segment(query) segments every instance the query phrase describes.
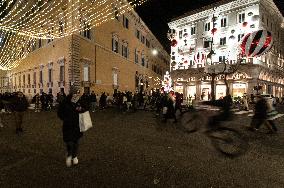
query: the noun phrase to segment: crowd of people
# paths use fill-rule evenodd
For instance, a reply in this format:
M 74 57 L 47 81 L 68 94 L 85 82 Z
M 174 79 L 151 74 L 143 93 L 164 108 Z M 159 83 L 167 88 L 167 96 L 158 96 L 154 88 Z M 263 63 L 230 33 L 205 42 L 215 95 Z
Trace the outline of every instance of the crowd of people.
M 92 112 L 99 110 L 103 110 L 109 107 L 113 107 L 124 113 L 131 112 L 136 112 L 138 109 L 143 110 L 154 110 L 156 117 L 162 118 L 162 122 L 167 122 L 168 119 L 173 119 L 175 124 L 177 121 L 176 113 L 179 109 L 181 116 L 183 113 L 183 107 L 184 98 L 183 94 L 173 91 L 169 92 L 165 92 L 162 90 L 157 90 L 150 93 L 136 92 L 134 93 L 129 91 L 123 92 L 118 91 L 111 96 L 107 93 L 103 92 L 99 97 L 95 92 L 79 94 L 81 92 L 76 90 L 71 92 L 67 95 L 63 92 L 59 92 L 55 97 L 50 93 L 37 94 L 32 98 L 31 103 L 34 104 L 34 112 L 47 111 L 57 108 L 57 115 L 63 122 L 63 141 L 65 142 L 67 151 L 66 166 L 70 166 L 78 164 L 78 146 L 79 140 L 83 135 L 79 128 L 79 114 L 87 111 Z M 0 105 L 1 111 L 14 114 L 16 125 L 16 133 L 19 135 L 23 133 L 23 129 L 22 124 L 24 112 L 28 109 L 29 103 L 23 92 L 15 92 L 13 93 L 8 93 L 0 94 Z M 273 120 L 268 119 L 269 113 L 274 110 L 275 110 L 271 103 L 269 103 L 260 95 L 256 95 L 254 98 L 254 115 L 248 130 L 257 131 L 261 125 L 265 124 L 269 130 L 269 133 L 273 133 L 277 132 L 277 128 Z M 231 109 L 233 105 L 232 97 L 229 95 L 213 103 L 210 104 L 213 105 L 219 106 L 221 109 L 220 113 L 214 116 L 209 119 L 209 125 L 212 126 L 216 125 L 221 121 L 227 121 L 231 116 Z M 249 108 L 246 96 L 243 96 L 243 103 L 246 111 Z M 0 116 L 0 128 L 4 127 Z M 191 99 L 190 105 L 194 104 Z

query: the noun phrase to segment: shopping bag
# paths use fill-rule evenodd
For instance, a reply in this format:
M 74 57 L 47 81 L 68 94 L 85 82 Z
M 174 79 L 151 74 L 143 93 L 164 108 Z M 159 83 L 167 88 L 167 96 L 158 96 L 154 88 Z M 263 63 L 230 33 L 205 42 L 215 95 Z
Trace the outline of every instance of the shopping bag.
M 87 112 L 81 113 L 79 115 L 79 122 L 80 132 L 84 132 L 91 128 L 93 126 L 92 123 L 91 117 L 89 111 L 85 111 Z
M 163 110 L 162 111 L 164 115 L 167 113 L 167 107 L 163 107 Z

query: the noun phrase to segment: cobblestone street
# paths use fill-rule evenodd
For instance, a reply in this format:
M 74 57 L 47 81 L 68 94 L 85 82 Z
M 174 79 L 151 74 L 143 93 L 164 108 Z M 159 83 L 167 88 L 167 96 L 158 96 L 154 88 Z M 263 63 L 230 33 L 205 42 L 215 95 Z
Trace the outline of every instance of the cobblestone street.
M 217 153 L 210 143 L 209 139 L 200 131 L 188 135 L 179 129 L 179 123 L 174 124 L 170 121 L 165 125 L 158 125 L 153 112 L 138 111 L 137 113 L 121 113 L 112 108 L 105 111 L 100 111 L 93 114 L 94 127 L 85 133 L 80 141 L 79 156 L 79 166 L 69 168 L 65 167 L 65 147 L 63 143 L 61 129 L 61 122 L 57 117 L 55 112 L 26 112 L 23 125 L 24 134 L 20 136 L 15 134 L 14 129 L 13 114 L 2 114 L 5 127 L 0 130 L 0 187 L 4 188 L 9 187 L 209 187 L 247 187 L 260 188 L 264 187 L 277 188 L 284 187 L 284 117 L 275 120 L 280 131 L 276 134 L 266 134 L 267 130 L 264 125 L 258 133 L 245 131 L 244 125 L 248 125 L 251 119 L 247 114 L 235 115 L 234 120 L 228 125 L 237 129 L 248 139 L 249 149 L 245 154 L 237 158 L 231 159 Z M 213 111 L 205 111 L 204 114 L 211 114 Z M 279 111 L 284 112 L 283 105 Z

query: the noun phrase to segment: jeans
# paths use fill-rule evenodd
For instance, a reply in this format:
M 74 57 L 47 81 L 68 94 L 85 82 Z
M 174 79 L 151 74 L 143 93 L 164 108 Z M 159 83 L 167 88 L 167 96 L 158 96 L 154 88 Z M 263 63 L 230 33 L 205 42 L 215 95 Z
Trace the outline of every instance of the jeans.
M 78 145 L 78 140 L 76 141 L 70 141 L 66 142 L 67 154 L 68 152 L 67 156 L 69 156 L 67 157 L 72 156 L 72 158 L 78 157 L 77 156 L 78 152 L 78 148 L 79 144 Z
M 16 129 L 21 129 L 22 128 L 22 124 L 24 113 L 25 112 L 15 112 L 15 117 L 16 125 Z

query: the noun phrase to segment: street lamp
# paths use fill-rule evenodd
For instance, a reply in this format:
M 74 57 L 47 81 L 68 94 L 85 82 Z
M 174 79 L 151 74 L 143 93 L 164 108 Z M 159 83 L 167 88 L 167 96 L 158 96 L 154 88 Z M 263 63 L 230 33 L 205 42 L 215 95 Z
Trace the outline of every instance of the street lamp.
M 152 55 L 156 56 L 158 53 L 159 52 L 155 49 L 152 50 Z

